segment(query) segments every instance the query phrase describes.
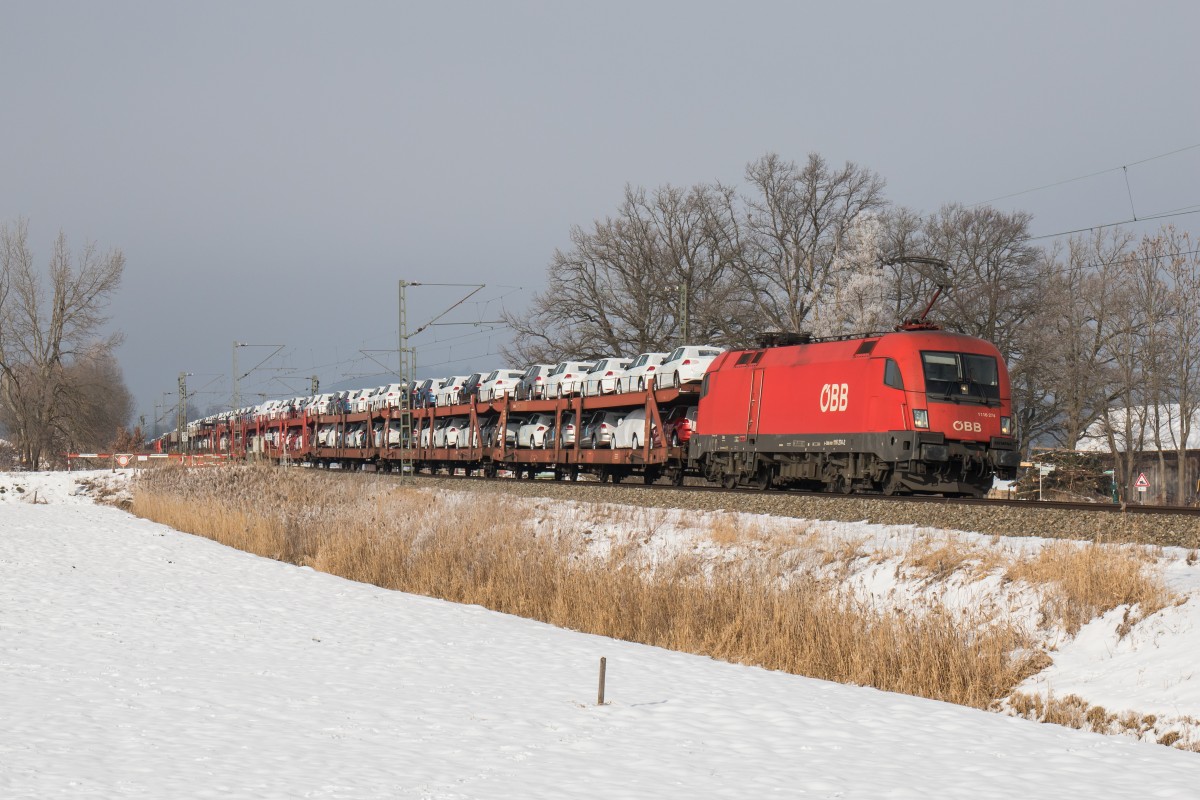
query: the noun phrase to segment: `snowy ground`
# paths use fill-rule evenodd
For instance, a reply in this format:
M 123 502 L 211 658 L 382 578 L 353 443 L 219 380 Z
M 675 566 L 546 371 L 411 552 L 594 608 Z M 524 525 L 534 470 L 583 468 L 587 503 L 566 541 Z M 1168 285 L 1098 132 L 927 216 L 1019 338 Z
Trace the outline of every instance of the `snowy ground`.
M 132 517 L 75 493 L 74 475 L 0 475 L 0 789 L 2 798 L 88 797 L 603 798 L 672 797 L 1198 797 L 1200 755 L 1124 738 L 1102 736 L 875 690 L 841 686 L 562 630 L 504 615 L 379 589 L 248 555 Z M 1049 680 L 1058 694 L 1078 689 L 1113 698 L 1109 705 L 1151 704 L 1200 717 L 1200 704 L 1190 670 L 1200 652 L 1194 601 L 1168 611 L 1158 625 L 1114 643 L 1098 624 L 1061 649 Z M 607 706 L 595 706 L 598 662 L 608 661 Z M 1171 579 L 1187 589 L 1196 578 L 1181 560 Z M 864 525 L 861 538 L 903 536 Z

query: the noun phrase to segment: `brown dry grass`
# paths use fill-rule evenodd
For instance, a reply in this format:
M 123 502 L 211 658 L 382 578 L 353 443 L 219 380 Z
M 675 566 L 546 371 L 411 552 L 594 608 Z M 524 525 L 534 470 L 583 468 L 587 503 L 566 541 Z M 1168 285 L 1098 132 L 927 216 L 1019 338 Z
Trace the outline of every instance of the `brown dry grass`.
M 993 547 L 974 547 L 957 538 L 944 536 L 940 537 L 930 535 L 916 539 L 902 556 L 901 562 L 903 566 L 920 575 L 929 582 L 941 581 L 960 571 L 977 578 L 1003 567 L 1006 562 L 1000 550 Z
M 1192 741 L 1176 730 L 1162 730 L 1157 716 L 1127 712 L 1117 714 L 1107 711 L 1104 707 L 1091 705 L 1077 695 L 1071 694 L 1060 697 L 1048 694 L 1015 693 L 1004 701 L 1005 708 L 1025 718 L 1103 734 L 1123 734 L 1142 739 L 1150 739 L 1160 744 L 1200 753 L 1200 742 Z M 1180 718 L 1177 722 L 1195 725 L 1194 719 Z
M 683 557 L 647 570 L 635 548 L 615 548 L 605 561 L 585 557 L 580 535 L 556 528 L 549 514 L 535 525 L 507 500 L 425 492 L 365 479 L 351 482 L 299 470 L 235 469 L 203 472 L 161 471 L 138 483 L 133 513 L 248 551 L 384 587 L 483 606 L 564 627 L 789 672 L 982 707 L 1003 695 L 1030 672 L 1029 641 L 1014 628 L 986 620 L 968 621 L 938 608 L 918 616 L 872 609 L 855 602 L 830 581 L 791 576 L 783 589 L 775 574 L 732 563 L 714 567 Z M 849 557 L 860 550 L 853 542 L 839 552 Z
M 1043 613 L 1047 622 L 1057 622 L 1073 635 L 1089 621 L 1106 612 L 1123 605 L 1137 606 L 1141 619 L 1177 601 L 1155 569 L 1152 558 L 1143 549 L 1094 543 L 1087 545 L 1060 542 L 1044 546 L 1036 555 L 1016 560 L 1006 569 L 1006 578 L 1045 587 Z M 1126 614 L 1126 626 L 1137 621 Z

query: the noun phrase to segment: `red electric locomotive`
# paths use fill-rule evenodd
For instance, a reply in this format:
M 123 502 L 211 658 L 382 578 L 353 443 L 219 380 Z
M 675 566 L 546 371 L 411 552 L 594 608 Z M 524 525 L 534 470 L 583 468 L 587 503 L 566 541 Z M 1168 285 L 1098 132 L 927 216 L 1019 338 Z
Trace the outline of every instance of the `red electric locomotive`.
M 1013 431 L 1009 380 L 1003 360 L 993 344 L 973 337 L 918 326 L 892 333 L 821 341 L 801 335 L 768 337 L 759 349 L 726 352 L 711 365 L 703 381 L 695 432 L 689 445 L 689 459 L 707 478 L 731 487 L 744 483 L 764 488 L 776 484 L 847 492 L 863 490 L 889 494 L 922 492 L 980 496 L 992 485 L 993 477 L 1012 478 L 1021 460 Z

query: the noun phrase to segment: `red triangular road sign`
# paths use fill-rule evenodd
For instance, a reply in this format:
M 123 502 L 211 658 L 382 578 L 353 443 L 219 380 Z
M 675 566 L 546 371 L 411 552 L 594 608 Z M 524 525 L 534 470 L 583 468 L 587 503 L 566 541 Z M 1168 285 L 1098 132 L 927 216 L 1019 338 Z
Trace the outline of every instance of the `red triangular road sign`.
M 1150 484 L 1145 474 L 1146 473 L 1140 473 L 1136 482 L 1134 486 L 1141 488 L 1148 488 Z

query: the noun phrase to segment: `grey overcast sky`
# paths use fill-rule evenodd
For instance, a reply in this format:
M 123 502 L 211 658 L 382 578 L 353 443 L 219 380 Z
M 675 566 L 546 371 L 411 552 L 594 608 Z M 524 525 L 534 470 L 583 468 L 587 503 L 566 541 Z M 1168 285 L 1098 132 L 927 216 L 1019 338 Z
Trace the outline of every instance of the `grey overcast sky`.
M 43 262 L 57 232 L 127 254 L 125 281 L 111 311 L 126 340 L 118 352 L 126 378 L 148 420 L 185 370 L 201 411 L 229 401 L 233 341 L 287 346 L 242 382 L 247 397 L 298 395 L 316 373 L 324 388 L 382 384 L 396 361 L 397 281 L 487 283 L 488 287 L 446 319 L 461 322 L 496 319 L 502 305 L 517 310 L 545 283 L 546 264 L 572 228 L 613 212 L 627 183 L 649 187 L 717 180 L 741 186 L 746 163 L 770 151 L 796 161 L 815 151 L 835 163 L 854 161 L 882 175 L 891 202 L 927 212 L 949 202 L 977 203 L 1092 173 L 1091 178 L 995 201 L 996 207 L 1033 212 L 1036 235 L 1126 220 L 1156 213 L 1200 208 L 1199 2 L 1176 2 L 688 2 L 7 2 L 0 25 L 0 223 L 29 219 L 32 245 Z M 506 333 L 468 325 L 437 328 L 417 339 L 420 377 L 504 366 L 496 352 Z M 410 289 L 409 323 L 422 323 L 458 298 L 460 289 Z M 239 372 L 255 367 L 273 348 L 239 348 Z M 1200 213 L 1170 219 L 1195 231 Z M 1163 222 L 1129 226 L 1140 233 Z

